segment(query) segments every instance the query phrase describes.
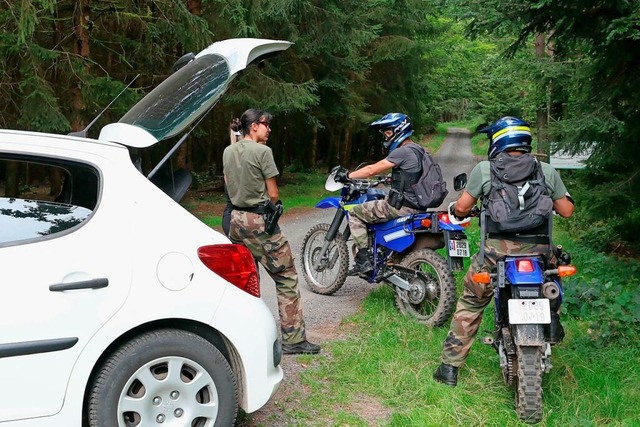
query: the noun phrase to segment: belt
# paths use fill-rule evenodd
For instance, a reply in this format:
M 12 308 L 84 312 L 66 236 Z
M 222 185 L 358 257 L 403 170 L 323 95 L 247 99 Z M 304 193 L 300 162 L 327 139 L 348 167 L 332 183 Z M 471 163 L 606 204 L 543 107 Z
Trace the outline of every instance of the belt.
M 264 214 L 265 212 L 265 207 L 261 205 L 262 206 L 248 207 L 240 207 L 233 205 L 232 204 L 233 210 L 234 210 L 252 213 L 259 214 Z
M 488 233 L 487 238 L 491 239 L 502 240 L 508 240 L 516 242 L 524 243 L 537 244 L 549 244 L 549 236 L 543 235 L 522 235 L 510 234 L 492 233 Z

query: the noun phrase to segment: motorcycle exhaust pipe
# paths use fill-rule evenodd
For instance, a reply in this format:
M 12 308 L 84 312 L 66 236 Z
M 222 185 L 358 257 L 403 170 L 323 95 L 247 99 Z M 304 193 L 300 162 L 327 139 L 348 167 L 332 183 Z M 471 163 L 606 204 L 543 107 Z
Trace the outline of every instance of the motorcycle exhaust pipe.
M 554 300 L 558 298 L 560 295 L 560 289 L 558 285 L 554 282 L 546 282 L 542 287 L 542 292 L 544 296 L 550 300 Z

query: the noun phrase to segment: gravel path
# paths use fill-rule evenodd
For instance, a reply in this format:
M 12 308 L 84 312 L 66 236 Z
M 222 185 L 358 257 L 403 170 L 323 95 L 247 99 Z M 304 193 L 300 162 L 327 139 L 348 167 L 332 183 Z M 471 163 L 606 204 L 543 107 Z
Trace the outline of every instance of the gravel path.
M 330 223 L 335 213 L 334 209 L 313 209 L 288 212 L 284 214 L 280 221 L 281 228 L 290 242 L 298 270 L 303 309 L 309 341 L 321 344 L 337 337 L 342 319 L 360 310 L 361 302 L 374 286 L 356 277 L 348 277 L 343 287 L 332 296 L 325 296 L 312 293 L 301 274 L 300 258 L 301 242 L 312 225 L 324 222 Z M 296 361 L 296 356 L 284 356 L 282 365 L 285 375 L 285 379 L 276 394 L 267 405 L 260 410 L 245 417 L 236 424 L 237 427 L 255 427 L 260 426 L 271 427 L 288 425 L 286 418 L 286 405 L 295 406 L 295 400 L 287 399 L 291 392 L 300 386 L 298 373 L 305 367 Z M 463 172 L 469 173 L 475 163 L 470 147 L 469 132 L 464 129 L 450 129 L 445 142 L 434 157 L 440 165 L 450 193 L 442 206 L 447 206 L 449 202 L 457 199 L 458 195 L 453 189 L 453 176 Z M 278 321 L 275 287 L 271 279 L 261 266 L 262 299 L 263 298 L 274 314 L 274 318 Z

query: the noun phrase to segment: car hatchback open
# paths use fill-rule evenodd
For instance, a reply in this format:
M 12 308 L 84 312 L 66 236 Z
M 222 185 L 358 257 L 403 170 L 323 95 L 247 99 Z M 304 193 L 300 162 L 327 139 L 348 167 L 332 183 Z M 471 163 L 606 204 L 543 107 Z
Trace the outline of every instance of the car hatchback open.
M 145 176 L 135 152 L 184 133 L 217 102 L 239 71 L 270 54 L 289 48 L 290 42 L 259 39 L 234 39 L 218 42 L 183 62 L 182 66 L 132 108 L 119 122 L 105 126 L 97 139 L 0 129 L 0 262 L 2 269 L 0 308 L 0 424 L 4 426 L 146 426 L 158 424 L 193 426 L 233 426 L 238 406 L 250 413 L 264 406 L 282 381 L 281 349 L 274 317 L 260 297 L 259 278 L 251 253 L 201 222 L 177 203 L 189 188 L 190 173 L 168 169 L 162 162 Z

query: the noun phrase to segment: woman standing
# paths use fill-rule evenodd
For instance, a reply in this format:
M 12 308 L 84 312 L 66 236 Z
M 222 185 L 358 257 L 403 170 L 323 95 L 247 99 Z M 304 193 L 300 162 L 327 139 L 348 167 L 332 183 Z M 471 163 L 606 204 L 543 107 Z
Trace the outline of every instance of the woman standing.
M 240 243 L 249 248 L 257 262 L 261 263 L 275 283 L 282 336 L 284 354 L 317 354 L 321 346 L 307 342 L 297 275 L 289 242 L 277 225 L 271 234 L 267 233 L 263 216 L 265 212 L 265 204 L 270 201 L 275 204 L 281 204 L 276 179 L 279 173 L 275 164 L 271 148 L 265 146 L 270 132 L 271 113 L 257 109 L 247 109 L 242 116 L 231 123 L 231 130 L 242 133 L 242 139 L 226 148 L 223 154 L 223 164 L 226 187 L 233 208 L 230 221 L 229 238 L 235 243 Z

